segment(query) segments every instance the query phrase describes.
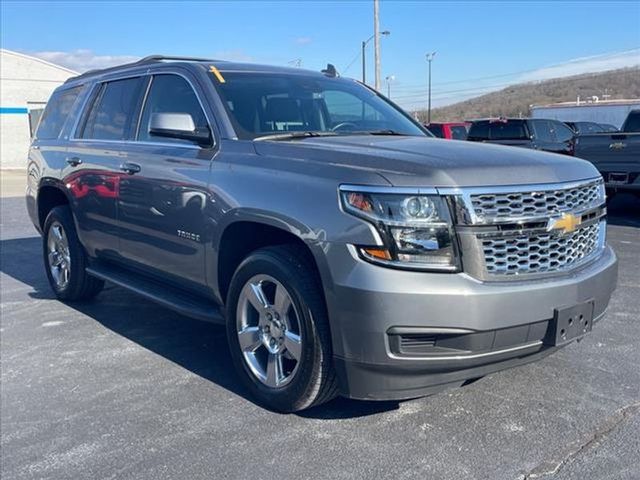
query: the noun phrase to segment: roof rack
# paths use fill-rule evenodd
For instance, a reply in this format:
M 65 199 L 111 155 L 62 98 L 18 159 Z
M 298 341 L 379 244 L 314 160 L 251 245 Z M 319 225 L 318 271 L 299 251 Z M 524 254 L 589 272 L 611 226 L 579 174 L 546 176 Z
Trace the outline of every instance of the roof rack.
M 154 55 L 150 55 L 134 62 L 119 65 L 102 69 L 93 69 L 74 77 L 69 78 L 66 82 L 73 81 L 95 75 L 99 73 L 105 73 L 131 67 L 140 66 L 145 64 L 154 63 L 165 61 L 179 61 L 202 62 L 218 62 L 218 60 L 197 57 L 177 56 Z

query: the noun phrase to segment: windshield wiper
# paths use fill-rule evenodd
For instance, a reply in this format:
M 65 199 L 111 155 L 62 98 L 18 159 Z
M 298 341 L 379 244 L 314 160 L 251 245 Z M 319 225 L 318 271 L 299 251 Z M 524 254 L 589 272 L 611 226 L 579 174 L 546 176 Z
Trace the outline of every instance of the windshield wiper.
M 391 129 L 384 129 L 380 130 L 370 131 L 365 132 L 371 135 L 377 135 L 404 136 L 408 136 L 407 134 L 401 133 Z
M 269 140 L 288 140 L 309 138 L 313 137 L 334 136 L 338 135 L 338 133 L 330 131 L 295 131 L 291 132 L 265 135 L 254 138 L 254 140 L 258 141 Z

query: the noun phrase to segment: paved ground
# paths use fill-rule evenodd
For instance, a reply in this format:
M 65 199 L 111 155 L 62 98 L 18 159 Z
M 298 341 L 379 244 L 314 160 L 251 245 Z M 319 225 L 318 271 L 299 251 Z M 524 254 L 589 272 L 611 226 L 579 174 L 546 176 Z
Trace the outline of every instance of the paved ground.
M 93 304 L 67 306 L 52 299 L 40 260 L 40 240 L 26 218 L 22 198 L 5 198 L 1 206 L 1 389 L 2 479 L 47 478 L 90 479 L 107 478 L 201 478 L 462 479 L 640 479 L 640 201 L 620 198 L 613 201 L 609 239 L 621 259 L 619 285 L 607 316 L 587 339 L 535 364 L 496 374 L 461 389 L 409 402 L 366 403 L 340 399 L 300 415 L 280 415 L 263 410 L 248 399 L 233 375 L 222 329 L 179 316 L 112 286 Z

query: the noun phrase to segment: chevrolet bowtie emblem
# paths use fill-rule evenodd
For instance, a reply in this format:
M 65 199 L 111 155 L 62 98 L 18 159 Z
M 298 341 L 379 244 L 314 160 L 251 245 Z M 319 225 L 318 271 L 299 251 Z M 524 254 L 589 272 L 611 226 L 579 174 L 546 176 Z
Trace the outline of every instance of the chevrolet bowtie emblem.
M 561 217 L 555 218 L 550 219 L 548 223 L 547 230 L 550 231 L 558 230 L 565 234 L 574 232 L 580 223 L 581 219 L 569 213 L 563 213 Z

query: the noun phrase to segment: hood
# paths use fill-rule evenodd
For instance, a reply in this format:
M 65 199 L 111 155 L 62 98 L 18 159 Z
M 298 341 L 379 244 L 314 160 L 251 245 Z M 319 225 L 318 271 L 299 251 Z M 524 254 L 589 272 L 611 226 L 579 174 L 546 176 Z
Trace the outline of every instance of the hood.
M 394 186 L 418 186 L 451 187 L 486 186 L 566 182 L 598 177 L 599 173 L 589 162 L 572 157 L 522 148 L 422 137 L 356 135 L 352 136 L 320 137 L 287 141 L 253 141 L 257 154 L 324 163 L 328 166 L 349 167 L 378 173 Z

